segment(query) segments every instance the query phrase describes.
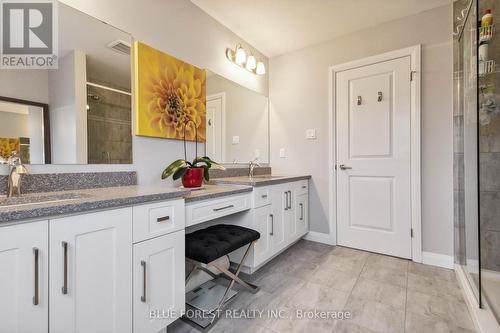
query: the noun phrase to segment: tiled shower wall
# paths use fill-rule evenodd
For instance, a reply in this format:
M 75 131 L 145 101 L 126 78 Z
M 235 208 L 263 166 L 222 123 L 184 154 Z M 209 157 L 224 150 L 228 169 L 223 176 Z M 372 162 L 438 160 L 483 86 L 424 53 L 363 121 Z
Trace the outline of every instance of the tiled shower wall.
M 132 96 L 92 86 L 87 86 L 88 97 L 87 102 L 89 106 L 88 115 L 88 164 L 132 164 L 132 141 L 131 118 L 131 97 Z
M 496 113 L 487 113 L 480 107 L 479 145 L 480 153 L 480 229 L 481 251 L 481 268 L 494 271 L 500 271 L 500 107 Z M 496 72 L 488 75 L 480 79 L 480 100 L 480 105 L 487 99 L 491 98 L 495 99 L 497 104 L 500 104 L 500 72 L 498 69 L 500 62 L 500 38 L 499 34 L 500 10 L 500 2 L 497 0 L 479 0 L 480 18 L 486 9 L 492 9 L 494 19 L 497 27 L 493 39 L 490 41 L 488 50 L 489 58 L 495 60 L 497 65 Z M 494 90 L 483 91 L 481 87 L 492 86 Z

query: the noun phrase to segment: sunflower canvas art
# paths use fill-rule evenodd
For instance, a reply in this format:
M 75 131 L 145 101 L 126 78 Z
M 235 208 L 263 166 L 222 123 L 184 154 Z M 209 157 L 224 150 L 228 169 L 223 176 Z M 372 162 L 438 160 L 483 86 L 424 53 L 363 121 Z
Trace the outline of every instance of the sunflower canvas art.
M 184 136 L 184 129 L 186 125 L 186 140 L 195 141 L 196 130 L 199 142 L 205 142 L 206 138 L 206 75 L 205 71 L 140 42 L 135 42 L 134 47 L 135 68 L 136 128 L 136 134 L 140 136 L 147 136 L 181 140 Z
M 6 159 L 10 157 L 13 151 L 16 151 L 18 154 L 20 151 L 20 139 L 18 138 L 0 138 L 0 156 Z

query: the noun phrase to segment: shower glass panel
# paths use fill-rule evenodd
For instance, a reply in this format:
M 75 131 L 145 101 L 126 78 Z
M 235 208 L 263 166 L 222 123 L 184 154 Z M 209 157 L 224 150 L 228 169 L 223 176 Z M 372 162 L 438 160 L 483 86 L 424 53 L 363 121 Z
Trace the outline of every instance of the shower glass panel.
M 480 297 L 479 238 L 478 231 L 479 209 L 478 195 L 479 191 L 478 172 L 478 113 L 477 100 L 478 96 L 477 81 L 477 16 L 477 1 L 458 1 L 454 3 L 455 29 L 454 52 L 454 74 L 455 90 L 454 113 L 454 165 L 455 182 L 454 186 L 455 202 L 455 262 L 460 264 L 468 280 L 470 286 L 479 303 Z
M 132 164 L 131 103 L 131 94 L 127 92 L 100 85 L 87 83 L 87 106 L 88 164 Z
M 479 125 L 478 129 L 479 139 L 479 164 L 480 194 L 479 199 L 480 221 L 480 257 L 482 302 L 484 307 L 488 307 L 500 323 L 500 84 L 500 71 L 498 65 L 500 61 L 500 38 L 497 30 L 492 27 L 480 27 L 479 38 L 482 44 L 480 52 L 479 73 Z M 495 22 L 500 22 L 500 2 L 496 0 L 480 0 L 478 8 L 479 20 L 487 10 L 491 10 Z

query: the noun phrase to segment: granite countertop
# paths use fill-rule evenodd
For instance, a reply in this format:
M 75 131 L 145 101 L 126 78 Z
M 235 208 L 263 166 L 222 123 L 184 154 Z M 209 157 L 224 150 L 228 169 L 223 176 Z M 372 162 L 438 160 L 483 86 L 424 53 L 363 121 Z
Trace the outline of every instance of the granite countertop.
M 252 178 L 250 178 L 247 176 L 220 178 L 213 179 L 209 182 L 212 184 L 221 185 L 241 185 L 257 187 L 280 184 L 285 183 L 303 180 L 307 180 L 312 177 L 309 175 L 296 176 L 266 175 L 259 175 Z
M 240 186 L 228 185 L 212 185 L 208 184 L 199 189 L 193 189 L 190 194 L 185 196 L 185 202 L 187 203 L 199 201 L 204 200 L 213 199 L 226 196 L 238 194 L 252 192 L 253 188 L 250 186 L 246 186 L 238 185 Z
M 0 219 L 0 223 L 39 218 L 45 218 L 68 214 L 111 208 L 127 206 L 165 200 L 169 200 L 183 197 L 190 194 L 188 189 L 157 187 L 137 186 L 124 186 L 122 187 L 115 187 L 92 189 L 43 193 L 36 193 L 24 195 L 19 198 L 12 198 L 0 197 Z M 44 201 L 59 200 L 55 201 L 42 203 L 29 203 L 35 198 L 39 201 Z M 10 201 L 15 202 L 15 205 L 7 206 L 1 206 Z

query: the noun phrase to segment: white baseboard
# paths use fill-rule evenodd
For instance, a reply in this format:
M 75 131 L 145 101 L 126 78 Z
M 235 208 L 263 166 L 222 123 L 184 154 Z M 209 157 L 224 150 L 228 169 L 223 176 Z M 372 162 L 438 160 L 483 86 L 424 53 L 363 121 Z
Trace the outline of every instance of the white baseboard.
M 310 231 L 303 237 L 303 239 L 316 242 L 335 246 L 336 242 L 334 238 L 329 234 L 322 233 L 318 232 Z
M 463 294 L 473 322 L 477 332 L 480 333 L 489 333 L 500 332 L 500 325 L 496 320 L 493 314 L 488 310 L 488 306 L 487 301 L 483 300 L 485 309 L 480 309 L 474 294 L 469 284 L 466 274 L 463 269 L 460 265 L 456 265 L 455 269 L 456 275 L 463 293 Z
M 454 257 L 452 256 L 441 254 L 423 251 L 422 254 L 422 263 L 425 264 L 444 268 L 453 269 L 454 269 Z

